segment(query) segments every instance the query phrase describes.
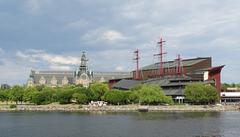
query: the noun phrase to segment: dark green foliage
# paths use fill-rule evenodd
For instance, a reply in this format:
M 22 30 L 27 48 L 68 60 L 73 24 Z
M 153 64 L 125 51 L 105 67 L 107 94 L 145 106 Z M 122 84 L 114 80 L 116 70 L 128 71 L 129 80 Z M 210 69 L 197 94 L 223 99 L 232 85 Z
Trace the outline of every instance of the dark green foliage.
M 184 94 L 185 94 L 186 98 L 190 103 L 197 104 L 206 104 L 211 103 L 211 104 L 216 102 L 218 99 L 218 95 L 216 90 L 213 86 L 199 83 L 194 83 L 196 84 L 191 84 L 186 86 Z
M 31 93 L 31 98 L 33 98 L 29 101 L 35 104 L 40 105 L 49 104 L 56 101 L 57 100 L 56 97 L 57 99 L 56 94 L 56 90 L 53 88 L 47 87 L 45 87 L 41 90 L 43 91 L 33 91 L 33 93 Z
M 45 99 L 45 95 L 41 92 L 36 92 L 33 94 L 32 101 L 31 102 L 37 105 L 40 105 L 47 104 L 46 100 Z
M 57 96 L 58 96 L 58 100 L 60 104 L 69 104 L 70 103 L 72 98 L 73 92 L 68 90 L 61 90 L 63 91 L 58 91 Z
M 17 108 L 17 105 L 13 104 L 12 104 L 8 107 L 13 108 Z

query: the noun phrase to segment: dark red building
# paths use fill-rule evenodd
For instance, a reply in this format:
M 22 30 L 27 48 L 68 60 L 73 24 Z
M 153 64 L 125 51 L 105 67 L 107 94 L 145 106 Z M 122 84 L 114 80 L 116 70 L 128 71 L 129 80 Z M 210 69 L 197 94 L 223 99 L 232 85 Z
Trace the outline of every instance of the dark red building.
M 133 71 L 133 77 L 132 81 L 128 79 L 119 80 L 115 81 L 114 80 L 110 81 L 112 89 L 113 88 L 127 90 L 128 88 L 135 87 L 133 86 L 140 83 L 145 84 L 159 84 L 162 88 L 167 96 L 172 96 L 176 101 L 180 101 L 177 99 L 183 99 L 184 97 L 184 92 L 185 86 L 191 83 L 198 82 L 200 82 L 208 84 L 215 86 L 220 96 L 221 88 L 221 71 L 224 66 L 225 65 L 222 66 L 212 67 L 212 58 L 210 57 L 196 57 L 198 58 L 186 59 L 180 61 L 182 62 L 178 62 L 178 60 L 163 62 L 163 75 L 161 74 L 160 76 L 160 63 L 157 63 L 142 67 L 139 71 L 140 75 L 140 80 L 133 80 L 136 76 L 136 71 Z

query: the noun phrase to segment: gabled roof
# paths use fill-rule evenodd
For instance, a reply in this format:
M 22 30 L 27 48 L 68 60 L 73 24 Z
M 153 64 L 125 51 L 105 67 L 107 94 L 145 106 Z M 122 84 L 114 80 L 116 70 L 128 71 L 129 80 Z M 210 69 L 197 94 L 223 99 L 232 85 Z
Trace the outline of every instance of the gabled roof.
M 191 59 L 186 59 L 182 60 L 182 64 L 184 67 L 191 66 L 195 64 L 199 63 L 208 59 L 211 59 L 211 57 L 199 57 Z M 156 64 L 152 64 L 141 68 L 141 70 L 148 70 L 155 69 L 159 69 L 159 64 L 161 63 L 154 63 Z M 169 68 L 176 67 L 176 61 L 166 61 L 168 62 L 164 62 L 163 66 L 165 67 L 163 68 Z

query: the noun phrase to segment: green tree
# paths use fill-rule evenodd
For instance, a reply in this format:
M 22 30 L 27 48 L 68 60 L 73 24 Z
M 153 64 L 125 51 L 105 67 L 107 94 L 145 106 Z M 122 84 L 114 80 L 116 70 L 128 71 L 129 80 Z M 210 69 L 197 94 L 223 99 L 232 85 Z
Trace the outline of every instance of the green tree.
M 41 92 L 37 91 L 39 92 L 34 92 L 33 95 L 31 102 L 37 105 L 42 105 L 46 103 L 45 100 L 45 95 Z
M 2 89 L 0 89 L 0 101 L 3 102 L 5 101 L 5 97 L 4 90 Z
M 58 94 L 58 100 L 60 104 L 69 104 L 71 101 L 73 93 L 73 91 L 69 90 L 61 90 L 63 91 L 58 91 L 57 96 Z
M 200 83 L 193 83 L 195 84 L 190 84 L 185 87 L 185 91 L 184 93 L 187 101 L 188 101 L 194 104 L 200 104 L 215 103 L 218 99 L 218 95 L 216 90 L 213 86 Z
M 137 95 L 138 95 L 139 101 L 142 104 L 156 105 L 159 104 L 173 104 L 173 101 L 171 97 L 169 97 L 165 96 L 165 95 L 163 91 L 159 85 L 142 85 L 138 86 L 138 87 L 134 89 Z
M 77 100 L 75 101 L 79 104 L 87 104 L 88 100 L 88 98 L 85 94 L 81 93 L 75 93 L 72 95 L 72 99 Z
M 31 102 L 32 100 L 32 98 L 34 94 L 37 90 L 35 87 L 26 87 L 24 90 L 23 97 L 23 101 L 26 102 Z
M 110 91 L 109 90 L 108 85 L 107 84 L 96 82 L 98 83 L 95 83 L 91 85 L 90 84 L 90 89 L 93 93 L 93 100 L 101 100 L 101 98 L 105 93 L 106 92 Z
M 24 88 L 20 86 L 16 85 L 15 87 L 14 85 L 10 91 L 10 98 L 11 100 L 16 102 L 17 105 L 19 101 L 22 103 L 23 99 Z
M 125 91 L 117 90 L 118 89 L 114 89 L 111 91 L 105 92 L 104 97 L 103 95 L 103 100 L 109 103 L 114 105 L 121 104 L 125 104 L 129 103 L 128 98 L 129 92 Z
M 138 103 L 139 103 L 139 95 L 138 97 L 137 92 L 133 92 L 135 91 L 129 93 L 131 94 L 128 95 L 128 99 L 130 103 L 135 103 L 133 104 Z

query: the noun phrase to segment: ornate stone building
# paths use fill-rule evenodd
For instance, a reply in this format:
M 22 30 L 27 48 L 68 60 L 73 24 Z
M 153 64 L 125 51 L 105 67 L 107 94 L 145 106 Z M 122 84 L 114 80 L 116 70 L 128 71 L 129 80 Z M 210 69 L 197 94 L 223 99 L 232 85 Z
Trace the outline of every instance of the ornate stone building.
M 108 82 L 109 79 L 130 78 L 132 77 L 132 74 L 129 72 L 94 72 L 90 71 L 87 65 L 88 60 L 86 56 L 85 52 L 83 52 L 81 58 L 81 62 L 79 67 L 78 70 L 74 71 L 40 71 L 32 70 L 30 74 L 30 77 L 27 83 L 28 86 L 39 85 L 46 85 L 54 87 L 58 86 L 62 86 L 70 84 L 81 84 L 85 87 L 88 87 L 90 83 L 98 81 L 101 82 Z

